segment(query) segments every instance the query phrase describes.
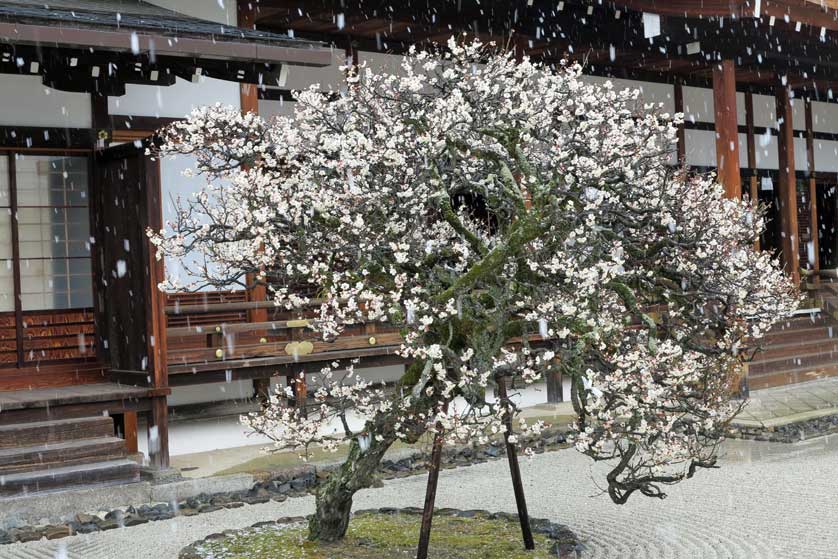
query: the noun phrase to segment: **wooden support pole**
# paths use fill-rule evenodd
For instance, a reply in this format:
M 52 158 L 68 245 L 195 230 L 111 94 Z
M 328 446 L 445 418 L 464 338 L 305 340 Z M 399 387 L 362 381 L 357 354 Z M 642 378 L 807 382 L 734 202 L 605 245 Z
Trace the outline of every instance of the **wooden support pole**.
M 287 385 L 293 390 L 293 404 L 299 409 L 302 416 L 307 417 L 306 401 L 307 403 L 307 385 L 305 371 L 302 371 L 298 373 L 287 376 Z
M 125 411 L 123 415 L 123 435 L 125 442 L 126 449 L 129 453 L 134 454 L 138 452 L 138 416 L 136 411 Z
M 263 406 L 267 405 L 270 400 L 270 378 L 253 378 L 254 396 L 260 403 Z
M 243 114 L 251 113 L 259 114 L 258 100 L 258 84 L 242 83 L 240 87 L 240 109 Z M 255 28 L 255 9 L 253 0 L 238 0 L 237 22 L 239 27 L 247 29 Z M 251 287 L 246 292 L 247 302 L 262 302 L 267 300 L 267 287 L 262 283 L 257 284 L 257 276 L 249 272 L 246 276 L 246 284 Z M 270 384 L 270 379 L 253 379 L 254 395 L 265 405 L 269 402 Z M 254 323 L 268 321 L 268 308 L 253 308 L 247 310 L 248 322 Z M 265 337 L 267 333 L 266 331 L 254 331 L 254 335 Z M 263 382 L 267 380 L 267 387 Z
M 756 172 L 756 148 L 753 101 L 753 93 L 749 91 L 745 93 L 745 109 L 747 152 L 747 163 L 751 173 L 749 181 L 749 194 L 751 202 L 755 206 L 758 202 L 758 178 Z M 760 240 L 756 239 L 754 249 L 760 251 Z
M 548 403 L 557 403 L 562 402 L 562 376 L 560 370 L 551 371 L 546 372 L 547 400 Z
M 715 119 L 717 171 L 719 182 L 725 187 L 725 193 L 728 198 L 739 199 L 741 195 L 741 176 L 739 164 L 739 149 L 738 128 L 736 104 L 736 83 L 734 62 L 730 60 L 724 60 L 713 65 L 713 92 Z
M 497 378 L 498 396 L 506 410 L 505 420 L 506 428 L 504 435 L 513 488 L 520 522 L 525 550 L 534 550 L 534 541 L 530 525 L 523 485 L 518 461 L 516 445 L 510 441 L 513 427 L 512 416 L 512 407 L 509 400 L 505 377 Z
M 167 317 L 165 312 L 166 296 L 158 287 L 165 277 L 164 262 L 156 258 L 156 247 L 143 234 L 143 256 L 145 260 L 146 321 L 145 328 L 148 364 L 152 379 L 152 386 L 159 389 L 168 387 Z M 151 399 L 152 408 L 148 415 L 149 453 L 152 467 L 162 469 L 169 468 L 168 412 L 167 412 L 167 396 L 156 396 Z M 144 158 L 145 190 L 145 208 L 147 224 L 152 230 L 162 230 L 162 205 L 160 168 L 158 162 Z
M 686 163 L 686 151 L 685 124 L 683 123 L 678 127 L 677 138 L 677 157 L 679 166 L 684 166 Z M 684 113 L 683 86 L 680 82 L 676 82 L 674 86 L 674 108 L 676 113 Z
M 166 469 L 170 467 L 169 456 L 168 425 L 168 417 L 167 400 L 165 396 L 152 398 L 152 408 L 148 413 L 148 444 L 150 465 L 154 468 L 159 469 Z
M 240 87 L 240 109 L 243 114 L 251 113 L 259 114 L 258 100 L 258 84 L 242 83 Z M 252 29 L 255 25 L 255 10 L 253 0 L 239 0 L 238 5 L 238 13 L 237 17 L 239 28 Z M 267 297 L 267 290 L 265 284 L 259 284 L 247 290 L 247 301 L 265 301 Z M 249 322 L 264 322 L 268 320 L 268 308 L 254 308 L 247 311 Z M 255 274 L 248 274 L 246 279 L 247 285 L 254 285 L 256 281 Z
M 441 465 L 441 459 L 443 443 L 443 435 L 442 426 L 437 423 L 437 430 L 434 437 L 425 498 L 423 509 L 419 541 L 417 549 L 417 559 L 427 559 L 428 554 L 434 507 Z
M 779 181 L 778 188 L 781 224 L 781 243 L 784 266 L 786 271 L 797 285 L 800 280 L 799 267 L 797 201 L 794 150 L 794 138 L 793 121 L 790 90 L 786 86 L 777 87 L 776 104 L 778 127 L 779 131 L 778 136 Z
M 810 222 L 810 245 L 809 264 L 812 270 L 816 272 L 820 271 L 819 246 L 819 233 L 817 199 L 817 183 L 815 177 L 815 158 L 812 101 L 808 97 L 805 101 L 805 119 L 808 175 Z M 815 275 L 816 281 L 819 276 Z

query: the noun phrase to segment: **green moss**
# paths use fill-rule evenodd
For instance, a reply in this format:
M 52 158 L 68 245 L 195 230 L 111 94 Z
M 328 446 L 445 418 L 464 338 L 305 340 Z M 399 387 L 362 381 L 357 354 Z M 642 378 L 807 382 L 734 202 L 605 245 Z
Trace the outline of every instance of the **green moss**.
M 321 545 L 306 540 L 307 529 L 302 525 L 245 530 L 228 538 L 203 544 L 200 551 L 206 559 L 409 559 L 415 556 L 421 517 L 416 514 L 399 514 L 393 515 L 366 514 L 353 517 L 345 540 L 339 544 Z M 520 528 L 517 522 L 480 516 L 467 518 L 437 515 L 434 519 L 429 556 L 433 559 L 546 559 L 550 556 L 550 548 L 556 542 L 539 534 L 535 534 L 536 550 L 527 553 L 522 546 Z

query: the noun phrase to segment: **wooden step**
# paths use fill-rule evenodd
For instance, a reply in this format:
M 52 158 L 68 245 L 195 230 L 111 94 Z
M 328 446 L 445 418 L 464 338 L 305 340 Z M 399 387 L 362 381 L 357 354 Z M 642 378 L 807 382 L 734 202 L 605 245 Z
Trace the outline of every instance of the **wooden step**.
M 749 366 L 749 374 L 757 375 L 763 373 L 777 372 L 804 367 L 814 368 L 834 365 L 838 365 L 838 352 L 826 350 L 828 351 L 814 351 L 810 353 L 800 353 L 752 362 Z
M 81 439 L 43 445 L 38 445 L 4 449 L 0 450 L 0 475 L 30 471 L 34 471 L 81 464 L 107 461 L 126 457 L 125 440 L 113 436 L 93 439 Z
M 767 347 L 772 345 L 792 343 L 796 341 L 803 342 L 818 340 L 826 341 L 832 339 L 838 340 L 838 323 L 834 326 L 828 325 L 815 326 L 808 328 L 800 328 L 785 330 L 773 330 L 760 339 L 755 342 L 756 346 Z
M 23 472 L 0 476 L 0 497 L 10 497 L 71 487 L 108 485 L 118 483 L 128 483 L 140 481 L 139 464 L 129 459 L 120 459 L 115 460 L 68 466 L 33 472 Z
M 803 367 L 792 369 L 782 370 L 769 373 L 748 375 L 748 385 L 751 390 L 808 382 L 825 378 L 838 376 L 838 365 L 811 368 L 813 367 Z
M 775 344 L 764 346 L 756 353 L 752 361 L 752 364 L 776 359 L 793 357 L 818 353 L 834 352 L 838 356 L 838 339 L 829 339 L 825 340 L 816 338 L 807 340 L 794 340 L 787 343 Z
M 0 425 L 0 449 L 50 444 L 82 439 L 91 439 L 114 436 L 114 430 L 113 419 L 107 415 L 90 417 L 22 423 L 6 425 Z

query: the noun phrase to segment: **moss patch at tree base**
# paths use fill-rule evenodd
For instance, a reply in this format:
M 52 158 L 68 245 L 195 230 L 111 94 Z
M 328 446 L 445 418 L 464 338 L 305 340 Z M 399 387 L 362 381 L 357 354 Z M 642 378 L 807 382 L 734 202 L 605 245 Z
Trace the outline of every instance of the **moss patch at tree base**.
M 354 514 L 346 538 L 337 544 L 323 544 L 307 541 L 307 525 L 302 522 L 264 524 L 247 529 L 228 532 L 191 545 L 180 554 L 181 559 L 408 559 L 415 557 L 421 519 L 417 509 L 402 512 L 394 511 L 390 514 L 377 511 L 366 511 Z M 554 558 L 575 548 L 575 539 L 573 534 L 561 526 L 542 520 L 533 520 L 536 546 L 534 551 L 527 552 L 523 548 L 520 526 L 515 515 L 489 513 L 484 511 L 457 511 L 442 508 L 434 517 L 429 557 L 433 559 L 541 559 Z

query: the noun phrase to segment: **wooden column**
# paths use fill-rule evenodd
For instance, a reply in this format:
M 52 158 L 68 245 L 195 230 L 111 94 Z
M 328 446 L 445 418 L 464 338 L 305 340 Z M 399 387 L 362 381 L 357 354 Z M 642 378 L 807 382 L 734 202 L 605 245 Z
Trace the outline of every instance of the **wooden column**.
M 739 163 L 739 151 L 738 128 L 736 105 L 736 83 L 734 62 L 730 60 L 724 60 L 713 65 L 713 91 L 715 118 L 717 170 L 719 182 L 724 186 L 727 198 L 741 198 L 741 177 Z
M 258 84 L 241 83 L 240 88 L 240 109 L 243 114 L 251 113 L 259 114 L 258 102 Z M 254 0 L 239 0 L 237 17 L 239 27 L 246 28 L 255 28 L 255 17 Z M 255 274 L 249 273 L 246 277 L 247 286 L 252 286 L 247 289 L 247 301 L 265 301 L 267 297 L 267 287 L 262 283 L 257 284 L 258 279 Z M 270 386 L 270 379 L 253 379 L 254 396 L 264 405 L 269 402 Z M 255 308 L 247 310 L 248 322 L 268 322 L 268 308 Z M 254 331 L 252 334 L 264 340 L 267 333 L 266 331 Z
M 306 406 L 307 400 L 307 382 L 305 368 L 296 374 L 289 374 L 286 378 L 287 385 L 292 389 L 294 396 L 293 404 L 299 409 L 303 417 L 307 417 L 307 410 Z
M 747 162 L 751 175 L 749 181 L 749 194 L 751 202 L 755 206 L 758 202 L 758 178 L 756 172 L 756 145 L 754 125 L 753 93 L 749 91 L 745 93 L 745 109 L 747 152 Z M 755 243 L 755 250 L 760 250 L 760 241 L 758 238 Z
M 123 436 L 125 441 L 125 445 L 128 452 L 133 454 L 138 452 L 138 419 L 137 412 L 133 411 L 126 411 L 123 415 Z
M 809 263 L 813 271 L 817 272 L 820 268 L 819 255 L 819 234 L 817 200 L 817 185 L 815 177 L 815 162 L 814 139 L 812 107 L 811 99 L 807 98 L 805 101 L 805 115 L 806 137 L 807 156 L 809 183 L 810 227 L 810 233 L 812 252 L 812 257 Z
M 152 399 L 152 408 L 148 416 L 149 457 L 153 467 L 164 469 L 169 467 L 168 423 L 167 396 L 169 392 L 168 383 L 167 344 L 165 304 L 165 295 L 158 287 L 165 277 L 163 260 L 156 259 L 156 247 L 143 235 L 144 254 L 146 267 L 146 288 L 147 292 L 146 315 L 146 336 L 147 352 L 155 395 Z M 147 226 L 153 230 L 161 230 L 163 222 L 162 215 L 161 170 L 159 164 L 145 159 L 146 174 L 145 187 L 146 191 L 145 206 L 147 214 Z
M 678 127 L 677 140 L 678 138 L 677 153 L 678 165 L 683 167 L 686 163 L 686 151 L 685 126 L 683 123 Z M 674 86 L 674 109 L 676 113 L 684 113 L 683 92 L 683 87 L 680 82 L 676 82 Z
M 168 425 L 168 419 L 167 400 L 165 396 L 160 397 L 156 397 L 152 399 L 152 408 L 148 415 L 148 443 L 150 464 L 153 468 L 160 469 L 166 469 L 170 467 L 169 456 Z
M 562 402 L 562 376 L 560 371 L 550 371 L 546 374 L 547 402 L 550 403 L 558 403 Z
M 776 104 L 778 127 L 778 145 L 779 179 L 778 189 L 781 224 L 781 242 L 784 266 L 786 271 L 797 284 L 800 280 L 799 267 L 797 205 L 796 186 L 793 133 L 793 121 L 790 90 L 784 86 L 777 86 Z

